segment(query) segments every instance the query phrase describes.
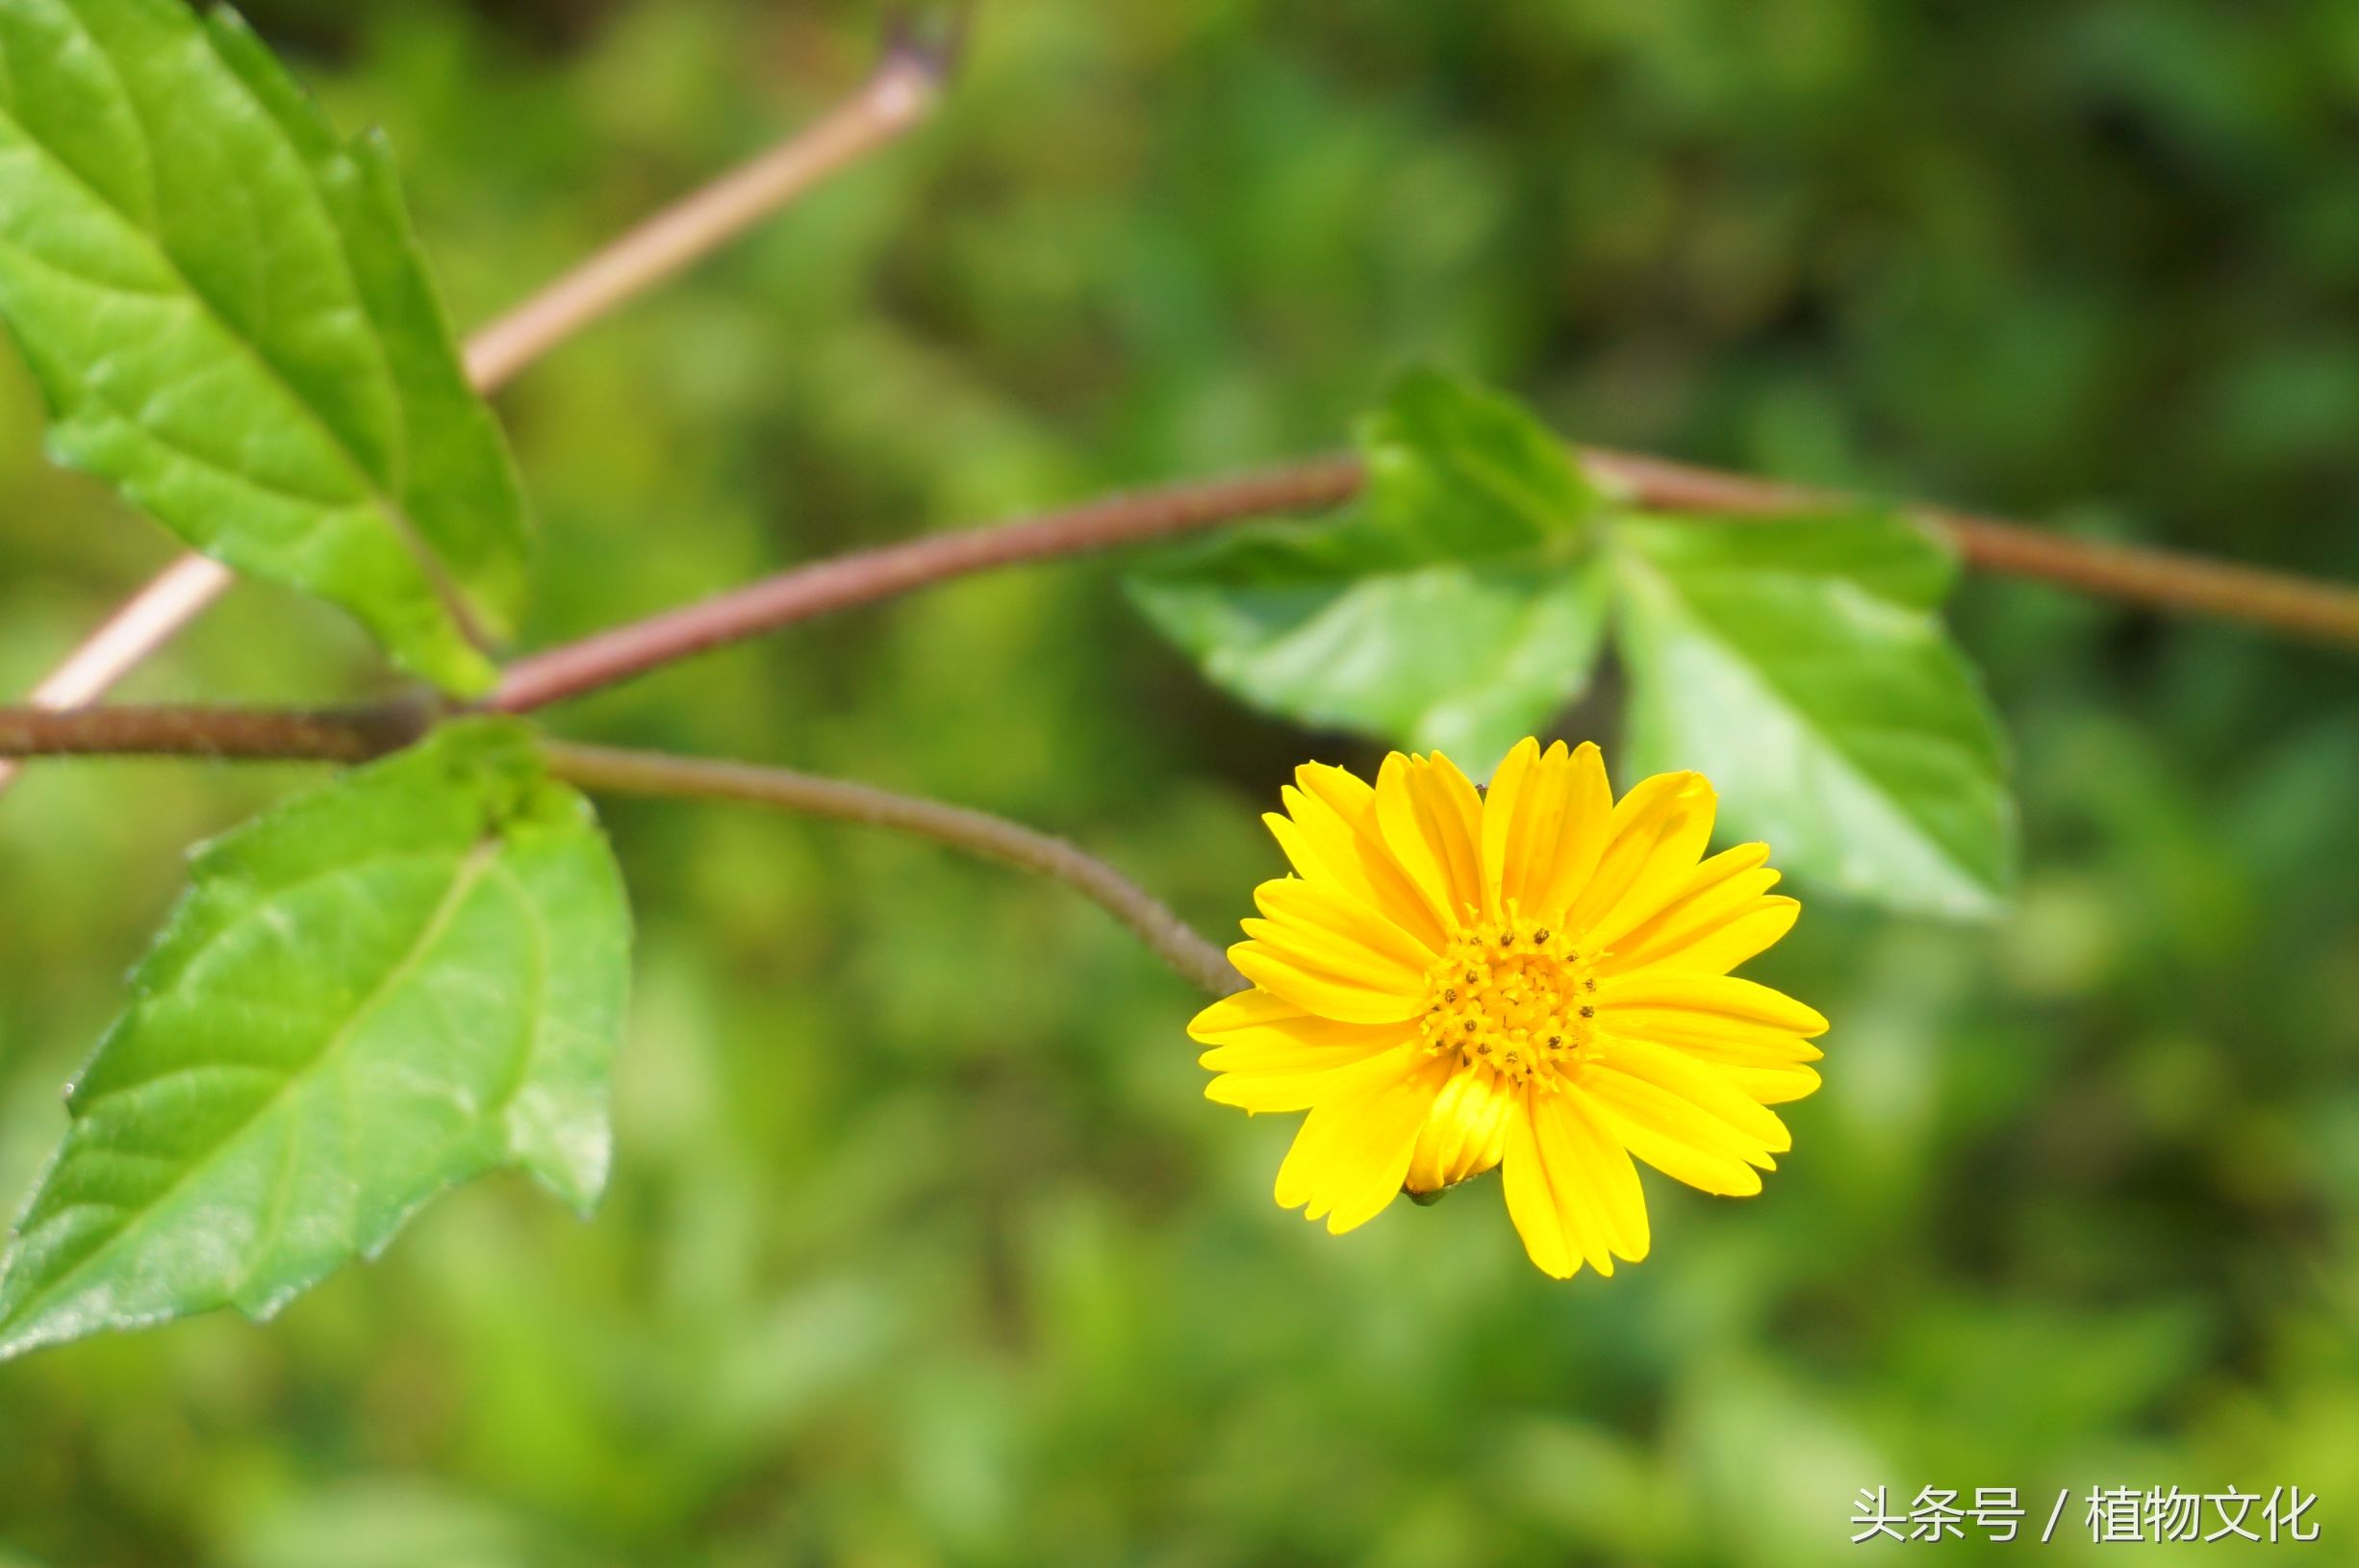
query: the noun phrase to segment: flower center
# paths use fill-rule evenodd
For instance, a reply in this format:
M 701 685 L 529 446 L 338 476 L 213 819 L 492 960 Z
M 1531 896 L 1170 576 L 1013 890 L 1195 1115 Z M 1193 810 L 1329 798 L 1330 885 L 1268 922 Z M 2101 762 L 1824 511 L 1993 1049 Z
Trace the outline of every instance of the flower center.
M 1433 1055 L 1455 1054 L 1467 1066 L 1484 1065 L 1514 1080 L 1552 1083 L 1567 1075 L 1585 1058 L 1594 1035 L 1596 979 L 1589 960 L 1562 932 L 1511 912 L 1507 919 L 1458 930 L 1446 951 L 1427 973 L 1428 1005 L 1420 1025 L 1426 1048 Z

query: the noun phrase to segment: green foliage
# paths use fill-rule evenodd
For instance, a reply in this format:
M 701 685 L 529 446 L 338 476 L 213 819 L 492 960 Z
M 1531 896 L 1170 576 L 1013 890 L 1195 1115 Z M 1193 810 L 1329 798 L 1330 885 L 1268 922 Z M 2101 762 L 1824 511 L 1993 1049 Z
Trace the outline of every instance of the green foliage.
M 1695 767 L 1715 778 L 1731 830 L 1770 841 L 1783 865 L 1831 887 L 1893 907 L 1972 917 L 1993 912 L 2012 876 L 2013 821 L 1996 724 L 1936 614 L 1956 574 L 1945 545 L 1909 519 L 1886 515 L 1669 520 L 1607 511 L 1560 439 L 1503 397 L 1429 370 L 1409 374 L 1362 430 L 1370 485 L 1365 502 L 1331 520 L 1259 525 L 1175 552 L 1131 586 L 1147 615 L 1224 687 L 1257 706 L 1308 723 L 1357 730 L 1408 748 L 1442 748 L 1483 778 L 1518 737 L 1538 731 L 1586 687 L 1611 615 L 1630 678 L 1630 747 L 1617 753 L 1625 784 L 1645 771 Z
M 1332 521 L 1245 526 L 1178 552 L 1131 584 L 1134 596 L 1155 625 L 1197 657 L 1215 681 L 1252 703 L 1311 724 L 1346 728 L 1454 752 L 1485 773 L 1516 740 L 1585 689 L 1604 626 L 1604 575 L 1597 569 L 1593 524 L 1600 502 L 1557 440 L 1510 401 L 1429 370 L 1405 376 L 1384 407 L 1362 422 L 1360 445 L 1369 475 L 1366 500 Z
M 447 728 L 427 743 L 285 806 L 195 853 L 192 888 L 132 981 L 134 1001 L 72 1088 L 70 1130 L 25 1213 L 0 1274 L 0 1354 L 227 1304 L 264 1318 L 353 1255 L 374 1256 L 419 1205 L 446 1186 L 502 1164 L 523 1168 L 585 1212 L 600 1195 L 608 1168 L 607 1083 L 626 992 L 628 923 L 619 876 L 585 801 L 541 775 L 530 736 L 506 723 L 477 721 Z
M 2042 1511 L 2070 1485 L 2059 1563 L 2094 1482 L 2318 1490 L 2328 1562 L 2359 1525 L 2359 1080 L 2351 1072 L 2359 706 L 2340 657 L 1970 574 L 1948 608 L 2014 734 L 2029 853 L 2005 922 L 1940 927 L 1816 899 L 1762 974 L 1831 1015 L 1825 1091 L 1787 1109 L 1797 1142 L 1767 1195 L 1733 1203 L 1657 1186 L 1658 1247 L 1645 1264 L 1568 1291 L 1535 1276 L 1494 1201 L 1397 1209 L 1341 1243 L 1267 1202 L 1290 1120 L 1208 1111 L 1171 975 L 1063 892 L 875 834 L 648 802 L 608 809 L 642 928 L 634 1038 L 619 1068 L 614 1183 L 594 1226 L 512 1180 L 475 1181 L 431 1205 L 376 1266 L 335 1276 L 261 1331 L 226 1312 L 0 1366 L 0 1558 L 125 1568 L 733 1568 L 790 1561 L 1086 1568 L 1148 1563 L 1816 1568 L 1843 1559 L 1859 1485 L 2018 1485 Z M 1224 471 L 1325 446 L 1405 356 L 1433 356 L 1528 392 L 1557 431 L 1795 480 L 1991 507 L 2066 527 L 2355 577 L 2359 508 L 2347 4 L 2252 10 L 2196 0 L 1922 9 L 1829 0 L 1613 6 L 1122 7 L 986 6 L 945 119 L 568 350 L 506 400 L 546 528 L 536 641 L 583 632 L 786 563 L 1160 478 Z M 1086 567 L 1007 573 L 738 649 L 568 712 L 580 733 L 861 773 L 1058 826 L 1217 928 L 1281 863 L 1257 822 L 1305 741 L 1194 680 Z M 345 124 L 386 122 L 462 321 L 505 307 L 659 200 L 824 108 L 874 54 L 874 11 L 705 0 L 252 0 Z M 33 769 L 0 811 L 0 1202 L 14 1202 L 65 1122 L 57 1098 L 174 885 L 176 851 L 309 774 L 105 764 Z M 36 398 L 0 353 L 0 673 L 21 691 L 154 560 L 146 531 L 38 458 Z M 178 690 L 303 699 L 347 670 L 341 627 L 230 606 L 148 678 Z M 1319 751 L 1365 770 L 1376 747 L 1322 736 Z
M 520 606 L 527 535 L 520 491 L 493 416 L 469 388 L 407 219 L 384 141 L 371 136 L 346 144 L 232 13 L 202 21 L 176 0 L 13 0 L 0 8 L 0 307 L 52 404 L 54 455 L 103 477 L 190 543 L 246 572 L 322 595 L 355 614 L 406 668 L 465 695 L 487 687 L 493 670 L 468 633 L 501 634 Z
M 1890 514 L 1749 519 L 1625 518 L 1616 523 L 1620 645 L 1630 670 L 1629 768 L 1639 773 L 1678 767 L 1698 769 L 1722 783 L 1729 832 L 1771 843 L 1781 861 L 1845 892 L 1894 907 L 1967 917 L 1992 914 L 2012 879 L 2013 816 L 1996 724 L 1965 660 L 1936 617 L 1955 572 L 1950 551 L 1916 523 Z

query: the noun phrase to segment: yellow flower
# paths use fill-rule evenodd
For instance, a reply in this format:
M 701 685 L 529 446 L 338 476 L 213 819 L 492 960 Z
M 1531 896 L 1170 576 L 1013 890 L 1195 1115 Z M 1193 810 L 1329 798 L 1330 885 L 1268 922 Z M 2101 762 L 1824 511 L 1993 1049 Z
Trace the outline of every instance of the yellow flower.
M 1509 1211 L 1535 1264 L 1556 1277 L 1645 1257 L 1650 1227 L 1632 1156 L 1708 1193 L 1750 1196 L 1790 1139 L 1770 1106 L 1813 1092 L 1823 1017 L 1781 993 L 1728 974 L 1790 930 L 1799 903 L 1766 892 L 1778 879 L 1758 843 L 1702 858 L 1714 822 L 1715 794 L 1698 773 L 1658 774 L 1614 801 L 1598 748 L 1522 741 L 1483 794 L 1445 756 L 1387 756 L 1374 787 L 1339 767 L 1305 765 L 1268 822 L 1298 874 L 1263 883 L 1231 960 L 1255 987 L 1211 1005 L 1192 1021 L 1213 1100 L 1254 1112 L 1309 1111 L 1277 1177 L 1276 1200 L 1340 1233 L 1371 1220 L 1401 1191 L 1425 1195 L 1500 1166 Z

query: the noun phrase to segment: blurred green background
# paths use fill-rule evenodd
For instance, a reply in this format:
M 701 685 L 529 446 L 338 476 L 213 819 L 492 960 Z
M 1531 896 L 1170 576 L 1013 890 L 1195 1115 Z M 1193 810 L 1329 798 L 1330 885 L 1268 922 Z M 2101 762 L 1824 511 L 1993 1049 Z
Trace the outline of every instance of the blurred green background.
M 1491 1183 L 1335 1242 L 1268 1200 L 1290 1122 L 1207 1106 L 1182 1026 L 1197 999 L 1071 896 L 911 844 L 715 808 L 624 804 L 610 813 L 644 925 L 613 1197 L 587 1227 L 514 1179 L 462 1191 L 266 1328 L 216 1317 L 0 1366 L 0 1564 L 325 1568 L 635 1564 L 1814 1564 L 1842 1559 L 1860 1487 L 2018 1485 L 2038 1520 L 2060 1486 L 2305 1487 L 2338 1561 L 2359 1522 L 2359 674 L 2351 659 L 1982 581 L 1956 611 L 2016 738 L 2029 850 L 2019 907 L 1991 928 L 1938 927 L 1819 900 L 1759 973 L 1832 1016 L 1826 1090 L 1791 1110 L 1797 1148 L 1762 1199 L 1724 1203 L 1650 1177 L 1657 1253 L 1612 1279 L 1551 1283 L 1525 1263 Z M 987 4 L 960 84 L 930 128 L 532 372 L 502 400 L 545 524 L 542 642 L 853 544 L 1333 445 L 1399 365 L 1431 357 L 1512 387 L 1581 437 L 2359 579 L 2359 9 L 2339 1 L 2080 0 L 1895 7 L 1864 0 L 1137 5 Z M 1302 756 L 1367 764 L 1368 747 L 1283 730 L 1213 695 L 1127 611 L 1103 562 L 1001 575 L 799 629 L 565 712 L 569 731 L 845 771 L 1020 816 L 1097 847 L 1219 930 L 1280 862 L 1255 820 Z M 826 105 L 875 58 L 876 11 L 754 0 L 266 0 L 251 13 L 346 124 L 387 126 L 459 319 L 481 321 L 621 225 Z M 114 763 L 43 768 L 0 807 L 0 1201 L 13 1206 L 63 1125 L 59 1097 L 180 880 L 179 850 L 309 775 Z M 12 359 L 0 363 L 0 685 L 18 691 L 167 551 L 162 532 L 38 459 L 38 404 Z M 248 588 L 134 687 L 137 695 L 341 696 L 377 678 L 358 638 L 329 614 Z M 2075 1501 L 2053 1547 L 1945 1548 L 1946 1558 L 2098 1560 Z M 1612 683 L 1558 730 L 1611 737 Z

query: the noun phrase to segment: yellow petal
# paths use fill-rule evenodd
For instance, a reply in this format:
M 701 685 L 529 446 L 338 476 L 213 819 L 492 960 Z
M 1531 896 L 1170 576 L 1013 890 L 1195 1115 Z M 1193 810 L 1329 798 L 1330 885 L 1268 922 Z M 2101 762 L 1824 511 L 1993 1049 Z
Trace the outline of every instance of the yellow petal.
M 1391 992 L 1306 964 L 1257 940 L 1233 945 L 1227 953 L 1237 970 L 1257 985 L 1309 1011 L 1344 1022 L 1369 1024 L 1400 1022 L 1418 1016 L 1426 1007 L 1421 989 L 1412 994 Z
M 1481 801 L 1472 785 L 1446 756 L 1413 757 L 1395 752 L 1387 756 L 1380 771 L 1376 789 L 1376 822 L 1384 843 L 1445 929 L 1480 910 L 1483 902 L 1479 851 Z
M 1502 1183 L 1510 1218 L 1534 1264 L 1552 1277 L 1569 1278 L 1580 1270 L 1584 1251 L 1578 1230 L 1560 1206 L 1540 1156 L 1527 1099 L 1523 1113 L 1510 1119 L 1502 1167 Z
M 1296 1043 L 1274 1029 L 1248 1039 L 1241 1039 L 1200 1053 L 1199 1065 L 1215 1072 L 1269 1075 L 1320 1072 L 1353 1064 L 1415 1037 L 1414 1031 L 1404 1024 L 1334 1024 L 1336 1028 L 1354 1031 L 1354 1037 L 1345 1043 L 1328 1045 Z
M 1570 929 L 1583 933 L 1622 930 L 1660 908 L 1693 873 L 1711 834 L 1717 800 L 1710 784 L 1698 773 L 1681 772 L 1650 776 L 1632 789 L 1612 810 L 1609 837 L 1592 874 L 1573 898 L 1565 919 Z
M 1192 1037 L 1212 1047 L 1199 1056 L 1199 1064 L 1212 1071 L 1259 1076 L 1276 1076 L 1321 1073 L 1357 1063 L 1417 1036 L 1413 1026 L 1400 1024 L 1361 1024 L 1321 1018 L 1264 991 L 1249 990 L 1219 1001 L 1201 1012 L 1189 1026 Z
M 1687 1099 L 1643 1077 L 1594 1065 L 1584 1075 L 1581 1087 L 1611 1135 L 1637 1157 L 1676 1179 L 1718 1195 L 1742 1196 L 1760 1192 L 1761 1182 L 1757 1167 L 1774 1169 L 1774 1161 L 1761 1143 Z
M 1192 1039 L 1219 1049 L 1279 1049 L 1310 1050 L 1366 1048 L 1392 1043 L 1402 1036 L 1397 1025 L 1365 1025 L 1325 1018 L 1271 993 L 1249 988 L 1214 1002 L 1196 1015 L 1187 1027 Z
M 1483 798 L 1481 817 L 1482 881 L 1486 913 L 1496 916 L 1503 907 L 1518 810 L 1526 786 L 1542 754 L 1536 739 L 1528 737 L 1516 744 L 1498 767 Z
M 1261 883 L 1255 894 L 1257 906 L 1272 920 L 1352 944 L 1420 977 L 1433 962 L 1437 951 L 1399 925 L 1369 901 L 1296 877 Z
M 1743 1158 L 1766 1165 L 1766 1155 L 1790 1149 L 1790 1133 L 1779 1118 L 1730 1083 L 1723 1070 L 1655 1043 L 1608 1035 L 1599 1037 L 1600 1060 L 1590 1069 L 1620 1072 L 1647 1081 L 1693 1106 L 1701 1114 L 1724 1123 L 1747 1147 Z M 1726 1146 L 1733 1151 L 1738 1146 L 1733 1141 Z
M 1389 994 L 1423 996 L 1425 987 L 1421 968 L 1410 968 L 1344 935 L 1285 922 L 1247 918 L 1239 923 L 1248 937 L 1270 952 L 1301 968 Z
M 1601 1120 L 1585 1104 L 1576 1090 L 1535 1096 L 1535 1134 L 1555 1185 L 1574 1184 L 1589 1198 L 1611 1253 L 1633 1262 L 1644 1259 L 1651 1248 L 1651 1228 L 1636 1173 L 1628 1151 L 1607 1132 Z M 1611 1274 L 1611 1256 L 1590 1259 L 1605 1274 Z
M 1768 846 L 1753 844 L 1736 847 L 1698 864 L 1670 897 L 1650 911 L 1626 900 L 1613 922 L 1591 930 L 1589 940 L 1611 950 L 1601 966 L 1618 973 L 1661 962 L 1662 954 L 1679 949 L 1748 908 L 1779 881 L 1779 873 L 1766 867 Z
M 1585 1260 L 1605 1277 L 1613 1273 L 1614 1241 L 1622 1227 L 1605 1212 L 1609 1203 L 1626 1201 L 1626 1195 L 1609 1195 L 1614 1177 L 1607 1161 L 1598 1160 L 1596 1185 L 1589 1180 L 1588 1157 L 1593 1151 L 1590 1125 L 1562 1115 L 1560 1092 L 1526 1087 L 1521 1096 L 1521 1113 L 1510 1119 L 1501 1176 L 1510 1216 L 1535 1265 L 1555 1277 L 1571 1277 Z
M 1282 1208 L 1300 1208 L 1308 1202 L 1324 1177 L 1332 1146 L 1362 1100 L 1332 1100 L 1312 1108 L 1300 1126 L 1277 1174 L 1274 1191 L 1275 1201 Z
M 1234 1043 L 1201 1052 L 1197 1064 L 1213 1072 L 1262 1076 L 1274 1076 L 1324 1072 L 1362 1061 L 1416 1036 L 1398 1024 L 1386 1025 L 1347 1025 L 1364 1031 L 1365 1045 L 1326 1047 L 1284 1044 Z
M 1814 1092 L 1821 1080 L 1807 1064 L 1821 1059 L 1824 1051 L 1801 1035 L 1750 1021 L 1733 1021 L 1726 1014 L 1686 1015 L 1670 1011 L 1649 1012 L 1626 1008 L 1608 1011 L 1605 1016 L 1615 1031 L 1628 1031 L 1635 1022 L 1644 1024 L 1644 1039 L 1714 1072 L 1735 1088 L 1763 1105 L 1792 1101 Z
M 1191 1021 L 1187 1027 L 1191 1037 L 1205 1044 L 1215 1043 L 1235 1032 L 1313 1017 L 1302 1008 L 1269 993 L 1248 988 L 1220 999 L 1202 1009 Z
M 1521 1093 L 1512 1081 L 1485 1069 L 1462 1069 L 1451 1075 L 1438 1093 L 1417 1141 L 1404 1184 L 1410 1192 L 1432 1193 L 1492 1168 L 1501 1160 L 1509 1116 L 1521 1113 Z
M 1650 970 L 1600 979 L 1597 1003 L 1618 1032 L 1650 1037 L 1659 1030 L 1739 1041 L 1775 1033 L 1814 1036 L 1826 1031 L 1828 1022 L 1814 1010 L 1768 987 L 1738 977 Z
M 1559 920 L 1592 875 L 1607 840 L 1614 804 L 1600 750 L 1588 742 L 1569 752 L 1558 742 L 1539 758 L 1503 811 L 1507 840 L 1501 865 L 1502 898 L 1515 900 L 1525 914 L 1535 919 Z
M 1437 1074 L 1401 1086 L 1377 1099 L 1372 1118 L 1357 1142 L 1348 1141 L 1331 1172 L 1335 1183 L 1326 1220 L 1330 1234 L 1344 1234 L 1376 1217 L 1401 1193 L 1416 1137 L 1440 1080 Z
M 1779 1104 L 1806 1098 L 1820 1086 L 1820 1075 L 1812 1068 L 1796 1064 L 1777 1067 L 1728 1066 L 1720 1069 L 1731 1083 L 1762 1104 Z
M 1696 930 L 1681 944 L 1658 951 L 1651 960 L 1652 967 L 1705 975 L 1723 975 L 1781 941 L 1794 926 L 1801 909 L 1799 901 L 1787 896 L 1763 897 L 1714 926 Z
M 1327 1219 L 1330 1231 L 1340 1234 L 1376 1216 L 1399 1191 L 1419 1131 L 1446 1074 L 1446 1064 L 1431 1063 L 1355 1100 L 1322 1103 L 1310 1111 L 1279 1173 L 1275 1195 L 1281 1207 L 1307 1205 L 1306 1219 Z
M 1766 1032 L 1744 1039 L 1717 1039 L 1668 1032 L 1646 1037 L 1705 1064 L 1748 1068 L 1784 1068 L 1818 1061 L 1825 1053 L 1815 1045 L 1796 1034 Z
M 1377 824 L 1374 788 L 1343 769 L 1322 764 L 1306 764 L 1297 770 L 1297 784 L 1281 792 L 1289 816 L 1265 818 L 1297 871 L 1306 879 L 1335 888 L 1347 897 L 1366 902 L 1429 946 L 1439 947 L 1446 938 L 1432 910 L 1384 844 Z
M 1346 821 L 1358 822 L 1374 809 L 1374 786 L 1347 769 L 1334 765 L 1312 762 L 1301 765 L 1296 771 L 1296 781 L 1301 790 L 1322 801 Z
M 1406 1075 L 1423 1060 L 1423 1043 L 1413 1038 L 1359 1057 L 1323 1063 L 1296 1071 L 1229 1071 L 1209 1081 L 1205 1092 L 1207 1099 L 1256 1113 L 1307 1110 L 1321 1104 L 1360 1099 Z

